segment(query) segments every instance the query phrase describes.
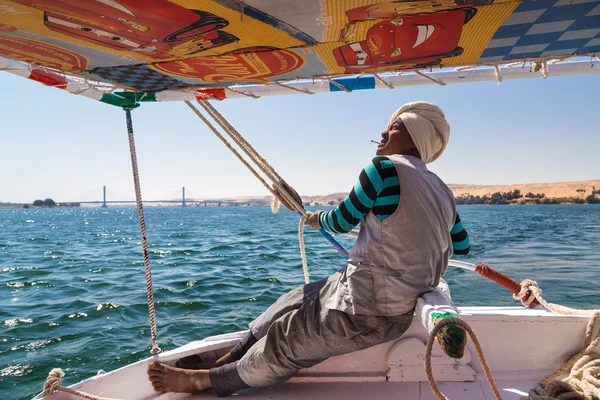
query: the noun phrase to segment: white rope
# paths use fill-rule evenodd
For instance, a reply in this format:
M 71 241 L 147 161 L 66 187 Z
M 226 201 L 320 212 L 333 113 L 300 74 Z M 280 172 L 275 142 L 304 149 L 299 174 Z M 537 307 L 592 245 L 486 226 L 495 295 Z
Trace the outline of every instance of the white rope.
M 431 362 L 433 344 L 439 331 L 445 326 L 449 324 L 454 324 L 462 326 L 471 338 L 489 384 L 497 400 L 503 400 L 497 387 L 494 380 L 484 355 L 483 351 L 475 333 L 472 329 L 466 322 L 459 318 L 449 318 L 439 321 L 429 335 L 426 348 L 425 361 L 425 368 L 429 384 L 434 394 L 438 400 L 448 400 L 446 396 L 440 391 L 435 381 L 433 374 Z
M 274 84 L 287 89 L 302 93 L 304 94 L 313 95 L 316 93 L 305 89 L 302 89 L 287 85 L 283 83 L 279 82 L 273 82 L 273 84 Z
M 126 108 L 126 118 L 132 168 L 135 190 L 138 215 L 141 235 L 141 240 L 143 253 L 144 265 L 147 293 L 152 347 L 151 352 L 155 355 L 161 352 L 158 342 L 155 315 L 155 310 L 153 294 L 153 290 L 150 261 L 148 248 L 144 214 L 139 176 L 137 159 L 134 136 L 131 115 L 131 109 Z
M 274 182 L 276 182 L 282 179 L 267 162 L 242 136 L 208 101 L 197 101 L 200 105 L 217 123 L 230 137 L 263 172 Z
M 373 75 L 377 80 L 383 84 L 388 88 L 391 90 L 395 89 L 394 88 L 394 86 L 389 83 L 376 73 L 373 73 Z
M 240 94 L 244 96 L 249 97 L 254 99 L 258 99 L 261 97 L 250 92 L 246 92 L 236 89 L 230 87 L 226 87 L 226 89 L 232 92 Z
M 304 227 L 307 216 L 303 215 L 300 219 L 299 223 L 298 232 L 299 243 L 303 270 L 305 282 L 306 284 L 310 283 L 310 280 L 308 268 L 305 248 L 304 239 Z
M 542 73 L 543 79 L 546 79 L 548 76 L 548 64 L 546 60 L 544 60 L 542 64 Z
M 53 368 L 49 373 L 46 382 L 45 381 L 43 392 L 39 394 L 36 398 L 41 398 L 41 396 L 45 396 L 50 395 L 56 392 L 61 392 L 68 393 L 81 398 L 91 400 L 121 400 L 119 399 L 101 397 L 93 395 L 61 386 L 61 379 L 65 375 L 62 369 L 58 368 Z
M 304 209 L 288 191 L 286 187 L 289 187 L 278 173 L 268 163 L 210 103 L 206 101 L 198 101 L 199 104 L 228 135 L 271 182 L 271 185 L 263 178 L 217 129 L 201 112 L 188 101 L 184 101 L 194 112 L 211 130 L 253 174 L 274 196 L 274 201 L 272 205 L 272 211 L 277 213 L 279 206 L 277 203 L 281 202 L 293 211 L 299 212 L 303 215 L 299 223 L 298 233 L 300 250 L 305 283 L 310 283 L 303 233 L 304 229 L 304 224 L 309 215 Z
M 205 101 L 197 101 L 205 110 L 221 127 L 230 137 L 262 171 L 272 182 L 273 189 L 284 203 L 290 205 L 293 211 L 299 212 L 303 215 L 307 214 L 303 207 L 288 192 L 284 186 L 287 185 L 283 179 L 274 169 L 243 137 L 209 102 Z
M 600 399 L 600 354 L 594 351 L 600 343 L 600 328 L 595 338 L 593 338 L 593 333 L 596 329 L 596 325 L 600 320 L 600 310 L 581 310 L 547 302 L 541 297 L 542 292 L 536 281 L 526 279 L 521 284 L 522 290 L 513 298 L 521 300 L 524 306 L 529 306 L 535 299 L 544 307 L 554 312 L 569 315 L 589 315 L 590 319 L 587 326 L 583 350 L 572 357 L 560 368 L 556 372 L 542 380 L 530 391 L 528 396 L 523 396 L 520 400 L 587 400 Z M 460 319 L 442 319 L 434 328 L 428 338 L 425 359 L 425 367 L 428 381 L 433 392 L 438 400 L 448 400 L 436 385 L 431 366 L 431 356 L 433 344 L 437 334 L 446 324 L 453 323 L 462 326 L 470 335 L 488 381 L 497 399 L 502 400 L 485 359 L 483 352 L 475 334 L 468 324 Z M 564 379 L 558 379 L 568 373 Z
M 352 90 L 341 84 L 330 78 L 329 78 L 326 80 L 338 88 L 348 93 L 352 92 Z
M 253 174 L 273 195 L 273 196 L 277 196 L 276 192 L 242 156 L 227 140 L 210 122 L 207 118 L 203 116 L 197 108 L 188 101 L 185 101 L 185 104 L 189 106 L 194 112 L 225 145 Z
M 521 400 L 550 400 L 589 399 L 600 399 L 600 354 L 594 351 L 600 343 L 600 330 L 593 339 L 593 333 L 600 318 L 600 310 L 580 310 L 548 302 L 543 299 L 541 290 L 535 281 L 526 278 L 521 284 L 521 291 L 512 297 L 521 301 L 525 306 L 529 306 L 535 299 L 545 308 L 560 314 L 590 316 L 587 328 L 583 350 L 569 359 L 565 364 L 554 373 L 541 381 L 529 392 L 529 396 L 522 397 Z M 569 374 L 561 380 L 560 378 L 566 374 Z
M 417 73 L 416 74 L 430 81 L 442 86 L 446 86 L 447 84 L 447 83 L 432 77 L 421 72 L 417 70 L 413 72 Z
M 278 213 L 280 208 L 281 202 L 277 196 L 273 196 L 272 204 L 271 205 L 271 209 L 274 214 Z
M 497 81 L 500 83 L 503 81 L 502 75 L 499 66 L 496 64 L 494 64 L 494 69 Z

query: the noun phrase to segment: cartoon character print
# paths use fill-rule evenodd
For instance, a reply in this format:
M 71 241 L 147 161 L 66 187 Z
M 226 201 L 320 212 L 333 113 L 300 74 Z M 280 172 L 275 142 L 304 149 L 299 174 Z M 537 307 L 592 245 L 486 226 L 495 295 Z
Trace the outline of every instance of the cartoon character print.
M 334 49 L 333 54 L 338 65 L 345 68 L 345 73 L 354 73 L 365 72 L 369 70 L 385 70 L 392 66 L 401 66 L 407 69 L 415 69 L 439 65 L 443 58 L 452 57 L 462 54 L 463 50 L 458 44 L 461 36 L 463 25 L 469 22 L 478 11 L 473 8 L 462 8 L 423 14 L 407 15 L 383 21 L 374 25 L 367 31 L 365 39 Z M 351 35 L 351 31 L 343 31 L 346 36 Z
M 349 22 L 361 21 L 379 19 L 391 19 L 398 16 L 423 12 L 434 11 L 441 11 L 453 9 L 464 6 L 477 6 L 493 4 L 493 0 L 400 0 L 360 7 L 345 11 Z
M 305 64 L 305 60 L 298 52 L 287 49 L 278 49 L 267 46 L 257 46 L 244 48 L 225 53 L 216 57 L 194 57 L 183 60 L 162 62 L 153 64 L 152 68 L 166 74 L 187 78 L 199 79 L 205 82 L 234 82 L 238 81 L 253 82 L 268 82 L 270 78 L 290 73 L 299 69 Z
M 42 65 L 46 67 L 52 68 L 73 73 L 79 73 L 85 70 L 88 65 L 88 59 L 81 55 L 51 44 L 4 34 L 0 34 L 0 56 L 22 61 L 28 63 Z M 0 25 L 1 31 L 11 32 L 15 31 L 8 25 Z
M 44 11 L 44 23 L 50 30 L 113 49 L 117 51 L 129 51 L 142 53 L 152 58 L 161 59 L 186 56 L 235 42 L 239 40 L 236 36 L 220 30 L 228 25 L 228 21 L 205 11 L 190 10 L 165 0 L 85 0 L 14 0 L 21 4 Z

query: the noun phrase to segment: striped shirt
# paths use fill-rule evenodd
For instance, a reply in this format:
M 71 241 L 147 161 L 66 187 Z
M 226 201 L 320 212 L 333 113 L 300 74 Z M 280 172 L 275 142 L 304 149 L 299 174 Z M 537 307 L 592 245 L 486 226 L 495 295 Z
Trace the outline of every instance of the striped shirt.
M 393 214 L 400 204 L 401 192 L 401 187 L 396 169 L 392 161 L 386 157 L 378 156 L 373 159 L 361 172 L 358 180 L 348 196 L 335 208 L 327 212 L 320 212 L 319 217 L 319 222 L 322 228 L 331 233 L 346 233 L 353 229 L 371 211 L 381 222 Z M 455 254 L 465 255 L 469 253 L 470 246 L 468 234 L 457 213 L 456 221 L 451 231 L 453 249 Z

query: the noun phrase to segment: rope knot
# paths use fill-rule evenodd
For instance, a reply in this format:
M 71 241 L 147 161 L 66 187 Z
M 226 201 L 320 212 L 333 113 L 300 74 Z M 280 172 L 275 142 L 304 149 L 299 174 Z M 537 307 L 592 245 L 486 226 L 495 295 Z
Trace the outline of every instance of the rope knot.
M 43 394 L 49 395 L 57 391 L 61 385 L 61 379 L 66 375 L 61 368 L 53 368 L 49 373 L 46 381 L 43 388 L 44 388 Z
M 522 399 L 533 400 L 586 400 L 583 396 L 575 391 L 571 385 L 566 382 L 560 380 L 556 380 L 548 383 L 541 382 L 536 385 L 535 388 L 530 391 L 528 397 L 522 397 Z
M 520 300 L 525 307 L 529 307 L 536 299 L 539 294 L 540 296 L 542 292 L 539 287 L 537 282 L 530 279 L 526 279 L 521 282 L 521 289 L 518 293 L 513 295 L 513 299 Z

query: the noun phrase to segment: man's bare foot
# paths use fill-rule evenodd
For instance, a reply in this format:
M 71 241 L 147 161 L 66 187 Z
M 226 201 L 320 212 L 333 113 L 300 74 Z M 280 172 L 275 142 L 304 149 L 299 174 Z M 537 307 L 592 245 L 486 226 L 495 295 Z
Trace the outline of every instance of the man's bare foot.
M 170 392 L 197 393 L 201 392 L 212 387 L 209 376 L 209 370 L 187 370 L 169 366 L 155 362 L 149 365 L 148 373 L 149 378 L 156 392 Z
M 218 360 L 216 360 L 216 356 L 212 354 L 198 354 L 185 357 L 181 359 L 176 362 L 175 366 L 179 368 L 196 370 L 201 369 L 209 369 L 215 367 Z

